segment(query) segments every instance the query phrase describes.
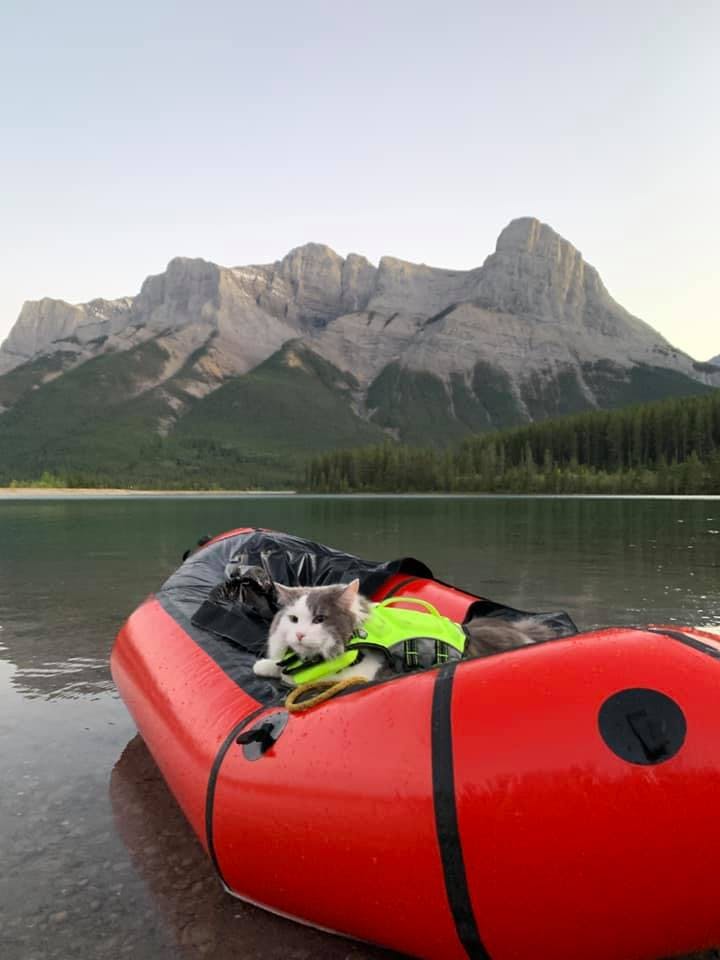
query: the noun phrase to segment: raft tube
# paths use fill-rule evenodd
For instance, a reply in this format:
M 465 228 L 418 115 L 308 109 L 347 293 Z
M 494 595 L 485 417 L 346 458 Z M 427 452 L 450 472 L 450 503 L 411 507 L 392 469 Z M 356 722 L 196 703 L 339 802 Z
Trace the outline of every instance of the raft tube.
M 287 714 L 279 687 L 252 674 L 253 653 L 190 622 L 233 558 L 252 558 L 252 543 L 274 535 L 243 528 L 217 538 L 189 557 L 164 586 L 133 613 L 118 635 L 111 658 L 113 678 L 149 749 L 229 893 L 290 918 L 428 960 L 525 960 L 530 956 L 568 960 L 654 960 L 720 944 L 720 911 L 715 887 L 720 831 L 714 800 L 720 783 L 720 643 L 718 637 L 689 627 L 616 628 L 581 633 L 485 659 L 458 662 L 355 689 L 303 713 Z M 459 621 L 487 601 L 417 573 L 422 564 L 370 565 L 323 547 L 323 576 L 337 567 L 337 580 L 349 578 L 354 560 L 378 600 L 392 593 L 430 600 L 442 613 Z M 277 534 L 279 545 L 302 566 L 318 546 Z

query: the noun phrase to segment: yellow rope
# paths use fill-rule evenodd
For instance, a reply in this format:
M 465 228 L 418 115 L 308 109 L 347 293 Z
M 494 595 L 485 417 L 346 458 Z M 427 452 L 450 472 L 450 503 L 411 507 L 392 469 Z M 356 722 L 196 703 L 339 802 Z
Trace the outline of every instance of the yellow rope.
M 295 713 L 307 710 L 333 697 L 342 691 L 354 685 L 366 684 L 368 680 L 360 675 L 338 680 L 334 680 L 330 678 L 311 681 L 298 685 L 288 695 L 285 701 L 285 706 L 289 713 Z M 318 693 L 301 700 L 302 695 L 313 690 L 318 690 Z

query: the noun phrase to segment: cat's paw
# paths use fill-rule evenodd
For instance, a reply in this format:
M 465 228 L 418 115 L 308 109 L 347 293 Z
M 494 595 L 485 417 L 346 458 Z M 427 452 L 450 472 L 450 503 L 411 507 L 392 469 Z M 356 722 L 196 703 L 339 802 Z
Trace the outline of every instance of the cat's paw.
M 273 659 L 259 659 L 254 663 L 253 668 L 254 674 L 262 677 L 279 678 L 282 672 L 280 667 Z

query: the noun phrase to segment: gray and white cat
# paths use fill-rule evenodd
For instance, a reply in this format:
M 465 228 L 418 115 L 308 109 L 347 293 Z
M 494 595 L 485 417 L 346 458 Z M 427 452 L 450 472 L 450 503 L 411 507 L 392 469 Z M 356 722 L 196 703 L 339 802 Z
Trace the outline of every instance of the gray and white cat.
M 370 602 L 359 593 L 359 580 L 355 579 L 351 583 L 317 587 L 289 587 L 275 582 L 275 589 L 280 607 L 271 624 L 268 639 L 267 658 L 256 661 L 253 668 L 256 675 L 279 678 L 282 672 L 277 663 L 290 649 L 305 661 L 319 656 L 326 660 L 332 659 L 344 652 L 346 643 L 368 615 L 371 608 Z M 367 676 L 368 669 L 375 675 L 384 663 L 384 656 L 368 651 L 371 656 L 363 659 L 363 671 L 350 667 L 341 672 L 343 677 L 355 675 Z M 377 668 L 372 665 L 372 658 L 378 658 Z
M 346 584 L 317 587 L 290 587 L 274 583 L 280 607 L 271 624 L 268 639 L 267 657 L 256 661 L 253 668 L 255 675 L 277 678 L 284 676 L 278 662 L 290 649 L 304 661 L 320 657 L 327 661 L 343 653 L 347 642 L 369 614 L 373 604 L 359 593 L 359 579 Z M 477 617 L 464 625 L 468 635 L 463 658 L 484 657 L 549 639 L 553 634 L 549 628 L 525 618 L 514 622 Z M 361 676 L 369 680 L 392 675 L 387 669 L 387 661 L 383 653 L 365 649 L 362 661 L 339 672 L 334 678 Z

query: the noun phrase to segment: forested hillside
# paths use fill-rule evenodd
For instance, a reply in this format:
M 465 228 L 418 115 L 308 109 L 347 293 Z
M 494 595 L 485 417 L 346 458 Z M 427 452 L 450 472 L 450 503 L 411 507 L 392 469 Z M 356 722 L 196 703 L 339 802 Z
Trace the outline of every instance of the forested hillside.
M 552 493 L 637 493 L 720 494 L 720 390 L 705 396 L 670 400 L 612 411 L 599 411 L 545 421 L 537 424 L 469 438 L 447 451 L 390 444 L 336 452 L 313 458 L 306 467 L 306 488 L 317 492 L 366 491 L 414 491 Z

